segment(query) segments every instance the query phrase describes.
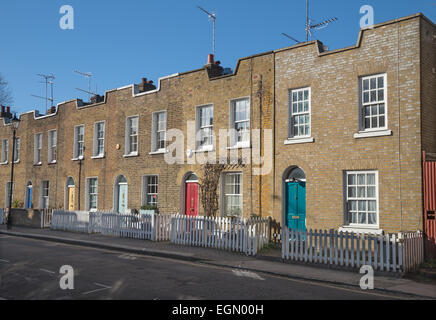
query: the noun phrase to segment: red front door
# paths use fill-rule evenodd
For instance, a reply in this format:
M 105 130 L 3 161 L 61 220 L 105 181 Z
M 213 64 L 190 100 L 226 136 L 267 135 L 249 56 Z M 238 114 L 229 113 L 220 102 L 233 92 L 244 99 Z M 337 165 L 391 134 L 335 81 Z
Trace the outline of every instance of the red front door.
M 189 182 L 190 183 L 186 183 L 186 197 L 185 210 L 185 214 L 188 216 L 198 216 L 198 184 Z

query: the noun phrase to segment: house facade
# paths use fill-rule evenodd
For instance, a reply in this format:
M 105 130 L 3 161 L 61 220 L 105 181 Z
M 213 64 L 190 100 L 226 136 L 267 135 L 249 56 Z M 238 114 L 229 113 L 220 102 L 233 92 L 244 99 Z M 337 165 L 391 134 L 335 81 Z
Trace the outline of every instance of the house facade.
M 127 212 L 145 205 L 156 205 L 161 213 L 203 214 L 199 184 L 204 177 L 204 161 L 234 156 L 243 161 L 225 167 L 218 180 L 219 215 L 272 217 L 277 222 L 296 229 L 330 229 L 381 233 L 423 229 L 422 151 L 426 151 L 427 158 L 436 157 L 436 90 L 435 25 L 420 13 L 377 25 L 371 29 L 361 30 L 355 46 L 329 51 L 317 40 L 241 59 L 231 74 L 211 58 L 203 68 L 162 78 L 156 87 L 144 78 L 140 84 L 111 90 L 87 103 L 75 99 L 59 104 L 52 113 L 40 117 L 36 112 L 21 113 L 16 146 L 20 153 L 15 158 L 15 169 L 13 199 L 18 200 L 26 207 Z M 0 167 L 0 207 L 7 207 L 12 155 L 12 134 L 7 114 L 0 123 L 1 160 Z

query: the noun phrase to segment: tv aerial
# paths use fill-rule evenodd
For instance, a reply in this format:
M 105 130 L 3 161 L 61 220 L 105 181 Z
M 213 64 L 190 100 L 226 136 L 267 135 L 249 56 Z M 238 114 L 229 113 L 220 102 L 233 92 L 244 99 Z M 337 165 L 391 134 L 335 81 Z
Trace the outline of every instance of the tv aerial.
M 212 39 L 213 45 L 213 54 L 215 57 L 215 29 L 216 19 L 216 15 L 215 13 L 211 13 L 203 8 L 197 5 L 197 9 L 198 8 L 202 11 L 208 15 L 209 19 L 211 19 L 213 23 L 213 35 Z
M 91 91 L 91 82 L 92 74 L 89 72 L 84 73 L 84 72 L 79 71 L 75 70 L 74 72 L 87 78 L 88 80 L 88 90 L 85 90 L 77 88 L 75 89 L 86 93 L 88 93 L 88 98 L 89 102 L 91 99 L 90 99 L 91 94 L 96 95 L 96 93 L 92 92 Z
M 37 74 L 37 76 L 44 78 L 44 82 L 42 82 L 40 83 L 45 83 L 46 87 L 45 93 L 45 97 L 40 96 L 31 94 L 31 96 L 42 99 L 46 101 L 46 114 L 48 110 L 47 102 L 50 102 L 50 106 L 53 106 L 54 99 L 53 98 L 53 81 L 55 78 L 56 77 L 52 74 L 48 75 L 42 74 Z M 51 89 L 51 96 L 49 99 L 48 94 L 48 85 L 50 85 Z
M 327 27 L 329 24 L 338 20 L 338 18 L 334 17 L 323 21 L 319 23 L 314 24 L 309 14 L 309 0 L 306 0 L 306 22 L 305 27 L 306 37 L 306 41 L 307 43 L 312 35 L 313 30 L 319 30 Z M 296 42 L 297 43 L 302 43 L 293 37 L 285 33 L 282 33 L 282 35 Z

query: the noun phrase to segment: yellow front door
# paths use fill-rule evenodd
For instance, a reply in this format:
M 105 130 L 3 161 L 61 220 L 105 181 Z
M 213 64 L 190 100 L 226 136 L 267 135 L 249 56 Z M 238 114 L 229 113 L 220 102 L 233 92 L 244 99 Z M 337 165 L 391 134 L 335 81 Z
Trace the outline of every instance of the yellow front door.
M 70 211 L 74 211 L 75 195 L 75 187 L 69 187 L 68 190 L 68 210 Z

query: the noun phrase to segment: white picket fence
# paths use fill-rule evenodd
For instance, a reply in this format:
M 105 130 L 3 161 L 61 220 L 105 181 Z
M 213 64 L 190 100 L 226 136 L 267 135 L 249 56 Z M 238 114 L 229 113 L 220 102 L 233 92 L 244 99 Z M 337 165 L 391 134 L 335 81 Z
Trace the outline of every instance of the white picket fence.
M 270 231 L 270 220 L 264 218 L 242 219 L 229 218 L 219 217 L 215 218 L 209 217 L 193 217 L 177 215 L 172 218 L 171 225 L 171 242 L 176 244 L 183 245 L 205 247 L 241 252 L 250 255 L 256 255 L 258 251 L 268 244 Z
M 385 235 L 359 234 L 344 232 L 320 230 L 299 231 L 291 230 L 286 227 L 282 229 L 282 259 L 287 260 L 298 261 L 306 263 L 316 263 L 320 264 L 354 268 L 359 268 L 364 265 L 371 265 L 375 270 L 397 272 L 406 272 L 418 266 L 424 260 L 422 232 Z
M 51 224 L 52 217 L 53 211 L 52 209 L 42 209 L 40 210 L 41 218 L 41 228 L 50 228 Z
M 104 235 L 117 236 L 125 238 L 131 238 L 158 241 L 168 241 L 170 237 L 170 229 L 171 215 L 148 215 L 120 214 L 112 212 L 81 212 L 77 211 L 73 212 L 67 211 L 55 210 L 52 217 L 51 228 L 57 230 L 90 233 L 99 233 Z

